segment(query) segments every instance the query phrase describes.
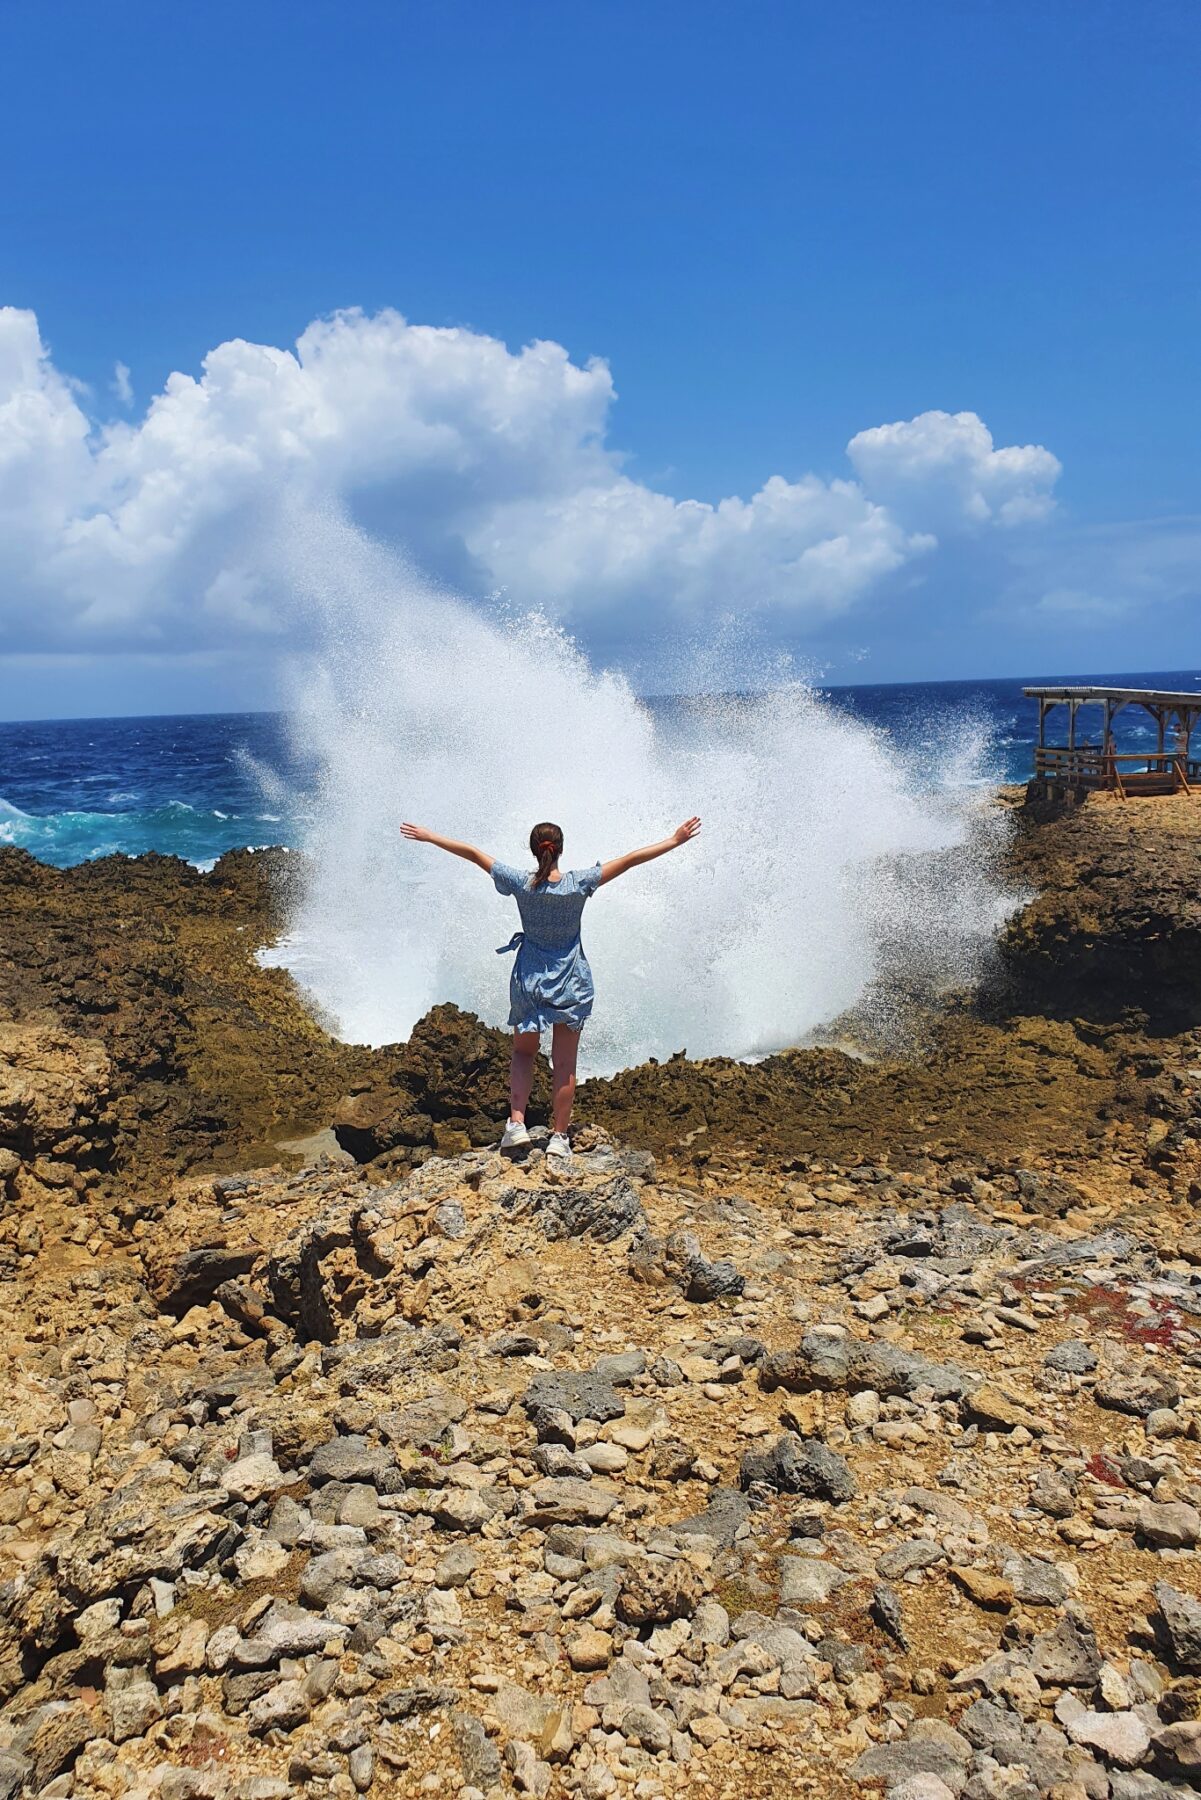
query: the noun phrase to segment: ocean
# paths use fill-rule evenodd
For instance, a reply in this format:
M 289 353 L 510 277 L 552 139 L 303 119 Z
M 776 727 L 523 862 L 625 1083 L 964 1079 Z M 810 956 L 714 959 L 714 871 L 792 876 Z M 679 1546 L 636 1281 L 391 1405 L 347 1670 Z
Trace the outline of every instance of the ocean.
M 313 817 L 316 765 L 295 747 L 284 714 L 244 713 L 0 723 L 0 843 L 21 846 L 48 864 L 67 866 L 117 852 L 136 855 L 151 851 L 175 854 L 204 869 L 231 847 L 302 846 Z M 1201 672 L 1193 669 L 1103 675 L 1032 676 L 1016 680 L 865 685 L 819 689 L 827 704 L 888 737 L 919 784 L 1024 782 L 1030 774 L 1038 708 L 1021 693 L 1024 685 L 1052 683 L 1156 687 L 1185 691 L 1201 688 Z M 1134 709 L 1117 720 L 1118 748 L 1136 751 L 1153 744 L 1154 726 Z M 644 702 L 652 713 L 667 720 L 683 703 L 653 696 Z M 955 744 L 970 737 L 977 747 L 968 766 L 956 760 Z

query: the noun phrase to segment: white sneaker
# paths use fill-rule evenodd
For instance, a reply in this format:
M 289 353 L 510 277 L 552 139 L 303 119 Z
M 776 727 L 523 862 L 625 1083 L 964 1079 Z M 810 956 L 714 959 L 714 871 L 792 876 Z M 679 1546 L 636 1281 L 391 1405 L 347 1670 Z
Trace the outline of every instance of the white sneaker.
M 546 1157 L 564 1163 L 570 1163 L 572 1158 L 571 1146 L 565 1134 L 556 1132 L 551 1135 L 546 1148 Z
M 499 1147 L 504 1150 L 527 1146 L 530 1141 L 529 1133 L 526 1126 L 523 1122 L 510 1119 L 506 1124 Z

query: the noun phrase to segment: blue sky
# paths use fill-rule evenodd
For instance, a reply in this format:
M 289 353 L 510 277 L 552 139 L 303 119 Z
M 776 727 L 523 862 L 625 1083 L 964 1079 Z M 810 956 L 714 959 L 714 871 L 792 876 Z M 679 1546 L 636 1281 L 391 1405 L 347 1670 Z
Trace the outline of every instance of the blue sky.
M 597 554 L 595 521 L 550 563 L 542 553 L 543 514 L 561 519 L 564 499 L 521 462 L 533 433 L 557 445 L 571 396 L 534 401 L 512 460 L 522 513 L 468 517 L 455 478 L 480 491 L 480 474 L 396 466 L 378 418 L 323 478 L 373 531 L 414 546 L 423 568 L 475 598 L 492 589 L 554 609 L 598 656 L 652 664 L 664 641 L 745 605 L 760 636 L 815 660 L 835 681 L 1180 665 L 1200 655 L 1197 565 L 1198 66 L 1201 23 L 1193 5 L 900 3 L 878 5 L 484 4 L 89 4 L 46 0 L 0 14 L 0 304 L 36 315 L 42 383 L 64 382 L 92 434 L 117 420 L 133 432 L 174 369 L 199 379 L 206 354 L 231 339 L 288 350 L 312 323 L 347 307 L 466 332 L 473 346 L 551 340 L 577 369 L 603 358 L 611 382 L 573 417 L 573 496 L 619 476 L 638 488 L 604 513 L 619 538 L 644 493 L 710 504 L 758 495 L 772 479 L 862 484 L 875 523 L 822 498 L 821 545 L 850 536 L 857 573 L 837 590 L 795 575 L 800 538 L 750 520 L 761 544 L 745 572 L 729 543 L 710 549 L 706 586 L 675 514 L 641 551 L 637 581 L 588 584 L 576 565 Z M 269 703 L 271 661 L 289 640 L 273 575 L 245 548 L 244 515 L 263 495 L 234 496 L 223 542 L 212 520 L 154 576 L 173 605 L 122 604 L 119 557 L 101 574 L 79 566 L 78 523 L 117 509 L 147 473 L 145 446 L 99 489 L 73 456 L 42 454 L 11 505 L 23 517 L 31 483 L 65 482 L 64 516 L 0 572 L 0 714 L 110 709 L 84 700 L 101 683 L 117 710 Z M 978 415 L 997 449 L 1044 447 L 1062 471 L 1029 461 L 1014 475 L 960 437 L 938 448 L 935 485 L 914 471 L 911 440 L 872 449 L 872 478 L 846 455 L 855 434 L 934 413 Z M 0 340 L 0 455 L 29 414 L 21 392 L 5 414 Z M 227 632 L 197 629 L 193 598 L 217 591 Z M 496 431 L 493 386 L 460 432 Z M 223 422 L 223 452 L 251 427 L 240 409 Z M 504 457 L 488 461 L 491 509 L 506 486 Z M 76 428 L 56 387 L 55 443 Z M 951 464 L 963 517 L 947 512 Z M 358 406 L 337 427 L 350 444 Z M 190 490 L 196 461 L 175 469 Z

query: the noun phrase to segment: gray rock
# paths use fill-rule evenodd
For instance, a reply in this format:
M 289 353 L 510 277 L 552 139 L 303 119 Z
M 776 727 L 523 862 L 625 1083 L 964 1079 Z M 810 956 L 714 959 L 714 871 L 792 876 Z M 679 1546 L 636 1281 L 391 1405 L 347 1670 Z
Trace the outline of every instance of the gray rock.
M 308 1498 L 308 1509 L 316 1525 L 326 1527 L 356 1523 L 373 1526 L 379 1522 L 378 1495 L 374 1487 L 364 1483 L 331 1480 L 316 1488 Z M 328 1543 L 317 1547 L 331 1547 Z
M 442 1588 L 452 1588 L 465 1585 L 478 1566 L 478 1554 L 464 1544 L 458 1544 L 445 1551 L 438 1561 L 435 1570 L 436 1584 Z
M 534 1378 L 523 1397 L 522 1404 L 539 1436 L 557 1431 L 556 1415 L 565 1413 L 574 1425 L 586 1417 L 603 1423 L 622 1416 L 626 1405 L 611 1381 L 596 1372 L 547 1372 Z
M 740 1485 L 745 1489 L 758 1482 L 779 1491 L 839 1502 L 853 1498 L 857 1491 L 857 1485 L 847 1460 L 816 1439 L 803 1439 L 790 1433 L 780 1437 L 767 1451 L 748 1451 L 740 1462 Z
M 1150 1746 L 1150 1731 L 1134 1711 L 1108 1712 L 1083 1709 L 1064 1718 L 1065 1728 L 1072 1741 L 1089 1749 L 1099 1751 L 1105 1760 L 1125 1768 L 1133 1768 L 1142 1760 Z
M 1098 1365 L 1097 1355 L 1088 1344 L 1081 1340 L 1068 1340 L 1051 1348 L 1043 1358 L 1044 1366 L 1058 1372 L 1080 1375 L 1091 1373 Z
M 355 1482 L 364 1481 L 376 1484 L 384 1474 L 395 1466 L 391 1457 L 382 1447 L 373 1445 L 361 1436 L 349 1434 L 329 1440 L 314 1452 L 307 1470 L 310 1481 L 317 1485 L 329 1481 Z
M 440 1491 L 431 1502 L 431 1511 L 436 1523 L 443 1529 L 474 1533 L 482 1531 L 499 1509 L 500 1503 L 496 1495 L 480 1490 L 452 1488 Z
M 230 1660 L 240 1668 L 259 1669 L 273 1665 L 285 1656 L 299 1657 L 320 1652 L 329 1641 L 341 1642 L 348 1634 L 348 1626 L 331 1619 L 276 1601 L 255 1626 L 252 1636 L 237 1639 L 231 1650 Z
M 1139 1538 L 1154 1548 L 1192 1548 L 1201 1536 L 1201 1515 L 1195 1507 L 1184 1502 L 1171 1502 L 1161 1503 L 1147 1502 L 1140 1508 L 1136 1528 Z
M 1039 1557 L 1012 1553 L 1002 1558 L 1001 1575 L 1011 1583 L 1016 1599 L 1025 1604 L 1038 1605 L 1062 1605 L 1069 1598 L 1069 1585 L 1063 1573 L 1056 1564 Z
M 400 1721 L 454 1705 L 458 1697 L 453 1688 L 422 1681 L 381 1695 L 378 1703 L 381 1716 L 390 1721 Z
M 539 1340 L 529 1332 L 505 1331 L 494 1335 L 487 1340 L 484 1347 L 488 1355 L 507 1360 L 523 1359 L 539 1354 L 540 1349 Z
M 1126 1771 L 1115 1769 L 1110 1776 L 1110 1790 L 1111 1800 L 1184 1800 L 1184 1792 L 1178 1785 L 1171 1785 L 1144 1771 Z
M 374 1752 L 371 1746 L 365 1743 L 357 1746 L 351 1751 L 348 1760 L 348 1774 L 357 1793 L 367 1793 L 371 1788 L 374 1777 Z
M 598 1524 L 604 1521 L 622 1499 L 619 1493 L 597 1481 L 584 1482 L 571 1478 L 547 1478 L 534 1483 L 526 1492 L 533 1505 L 532 1523 L 539 1527 L 556 1524 L 575 1525 Z
M 904 1503 L 937 1519 L 942 1526 L 958 1533 L 969 1532 L 974 1524 L 973 1516 L 967 1507 L 947 1493 L 914 1485 L 904 1490 L 901 1497 Z
M 1068 1478 L 1059 1471 L 1049 1468 L 1042 1468 L 1030 1493 L 1030 1505 L 1051 1518 L 1065 1519 L 1071 1516 L 1075 1510 L 1075 1490 Z
M 541 1734 L 554 1707 L 553 1700 L 535 1695 L 512 1681 L 502 1680 L 495 1693 L 489 1699 L 488 1708 L 502 1726 L 506 1735 L 533 1738 Z
M 285 1679 L 274 1684 L 263 1694 L 249 1703 L 246 1715 L 248 1728 L 253 1734 L 262 1735 L 271 1730 L 289 1732 L 307 1720 L 309 1713 L 309 1704 L 302 1681 L 295 1679 Z
M 370 1588 L 398 1588 L 407 1577 L 404 1560 L 389 1549 L 375 1557 L 368 1557 L 358 1564 L 358 1580 Z
M 624 1175 L 593 1189 L 555 1189 L 553 1203 L 542 1220 L 547 1238 L 589 1236 L 603 1242 L 611 1242 L 627 1233 L 636 1232 L 645 1227 L 645 1216 L 637 1188 Z M 552 1229 L 551 1221 L 556 1216 L 558 1222 L 557 1229 Z
M 466 1405 L 458 1396 L 442 1389 L 404 1407 L 386 1410 L 378 1415 L 378 1429 L 388 1443 L 398 1446 L 410 1446 L 419 1450 L 438 1450 L 444 1445 L 451 1427 L 465 1417 Z
M 458 1200 L 451 1199 L 442 1202 L 434 1211 L 432 1220 L 435 1230 L 444 1237 L 457 1240 L 465 1235 L 468 1227 L 464 1208 Z
M 886 1583 L 879 1583 L 873 1587 L 869 1603 L 869 1614 L 883 1631 L 903 1650 L 908 1650 L 910 1646 L 904 1626 L 904 1616 L 899 1594 Z
M 301 1576 L 300 1591 L 302 1599 L 318 1608 L 324 1608 L 337 1592 L 353 1583 L 366 1554 L 362 1546 L 334 1549 L 310 1558 Z
M 707 1260 L 694 1233 L 681 1231 L 669 1235 L 664 1246 L 664 1266 L 668 1279 L 679 1285 L 688 1300 L 703 1304 L 722 1297 L 736 1297 L 742 1294 L 746 1280 L 729 1260 Z
M 1020 1764 L 1038 1794 L 1045 1795 L 1058 1784 L 1073 1780 L 1078 1781 L 1092 1800 L 1106 1800 L 1107 1784 L 1103 1769 L 1082 1749 L 1072 1746 L 1062 1732 L 1044 1723 L 1037 1723 L 1028 1727 Z
M 909 1776 L 889 1789 L 889 1800 L 955 1800 L 952 1789 L 936 1775 L 927 1772 Z
M 558 1186 L 535 1189 L 509 1188 L 497 1196 L 497 1204 L 502 1210 L 515 1214 L 531 1214 L 536 1217 L 546 1237 L 551 1241 L 588 1236 L 603 1242 L 611 1242 L 629 1232 L 645 1231 L 646 1219 L 637 1188 L 624 1176 L 595 1187 Z
M 451 1713 L 451 1731 L 466 1783 L 470 1786 L 487 1791 L 498 1782 L 501 1774 L 501 1760 L 499 1752 L 488 1736 L 482 1721 L 471 1712 L 458 1711 Z
M 181 1317 L 192 1307 L 208 1305 L 221 1284 L 249 1273 L 258 1259 L 259 1251 L 252 1245 L 244 1248 L 220 1246 L 198 1248 L 184 1251 L 172 1267 L 159 1272 L 153 1291 L 162 1310 Z
M 587 1481 L 591 1479 L 593 1471 L 587 1462 L 567 1449 L 563 1444 L 551 1442 L 537 1444 L 532 1454 L 532 1461 L 540 1473 L 554 1477 L 568 1476 Z
M 781 1601 L 786 1604 L 804 1605 L 825 1603 L 835 1591 L 852 1579 L 842 1571 L 828 1563 L 814 1558 L 786 1556 L 779 1561 Z
M 1026 1745 L 1021 1719 L 1006 1707 L 984 1698 L 973 1702 L 959 1718 L 958 1728 L 974 1746 L 1004 1764 L 1020 1761 Z
M 937 1363 L 897 1345 L 876 1342 L 860 1343 L 844 1338 L 835 1338 L 817 1330 L 806 1333 L 797 1349 L 769 1354 L 760 1366 L 760 1384 L 768 1391 L 781 1386 L 792 1392 L 873 1390 L 883 1395 L 911 1395 L 921 1389 L 929 1389 L 935 1397 L 961 1399 L 981 1380 L 976 1374 L 957 1365 Z
M 1172 1662 L 1177 1669 L 1186 1673 L 1201 1673 L 1201 1602 L 1166 1582 L 1157 1582 L 1153 1591 L 1159 1610 L 1159 1624 Z
M 16 1754 L 8 1750 L 0 1750 L 0 1800 L 16 1800 L 32 1773 L 33 1766 L 27 1758 Z
M 595 1677 L 584 1689 L 583 1698 L 586 1704 L 600 1708 L 613 1704 L 623 1704 L 650 1707 L 650 1687 L 648 1677 L 625 1658 L 619 1658 L 611 1664 L 605 1674 Z
M 1114 1371 L 1099 1380 L 1094 1389 L 1094 1396 L 1099 1404 L 1108 1408 L 1144 1418 L 1157 1409 L 1174 1407 L 1180 1397 L 1180 1387 L 1172 1377 L 1157 1370 L 1149 1369 L 1141 1371 Z
M 879 1779 L 891 1790 L 910 1777 L 926 1774 L 936 1775 L 955 1795 L 961 1794 L 967 1782 L 973 1747 L 967 1738 L 943 1721 L 930 1719 L 913 1722 L 904 1738 L 893 1743 L 875 1746 L 859 1757 L 849 1771 L 854 1780 L 861 1782 Z
M 514 1787 L 518 1793 L 533 1794 L 536 1800 L 542 1800 L 549 1790 L 553 1776 L 553 1768 L 537 1756 L 531 1743 L 519 1737 L 506 1744 L 505 1759 L 512 1771 Z
M 157 1690 L 141 1668 L 119 1667 L 109 1668 L 105 1689 L 105 1701 L 109 1716 L 109 1736 L 118 1743 L 143 1735 L 162 1715 L 162 1704 Z
M 712 1538 L 720 1547 L 729 1549 L 734 1543 L 737 1533 L 750 1516 L 751 1508 L 744 1496 L 735 1489 L 719 1486 L 712 1490 L 708 1503 L 703 1511 L 674 1523 L 673 1529 L 676 1533 L 697 1534 Z
M 283 1494 L 274 1502 L 266 1532 L 271 1539 L 287 1548 L 292 1548 L 301 1541 L 313 1522 L 310 1513 L 289 1495 Z
M 819 1652 L 801 1632 L 776 1620 L 764 1619 L 752 1625 L 747 1624 L 752 1615 L 740 1615 L 740 1641 L 757 1644 L 776 1663 L 784 1670 L 794 1670 L 815 1659 Z
M 694 1641 L 720 1648 L 728 1643 L 730 1635 L 730 1621 L 727 1611 L 715 1598 L 707 1597 L 698 1606 L 692 1622 L 692 1637 Z
M 646 1370 L 648 1360 L 645 1352 L 639 1349 L 598 1357 L 594 1370 L 596 1375 L 616 1386 L 627 1386 Z
M 440 1370 L 454 1365 L 462 1331 L 451 1319 L 445 1319 L 427 1329 L 406 1328 L 388 1332 L 378 1338 L 349 1339 L 337 1344 L 328 1338 L 322 1354 L 322 1370 L 336 1379 L 339 1393 L 345 1396 L 374 1396 L 375 1391 L 391 1392 L 398 1368 L 413 1369 L 425 1366 Z
M 339 1662 L 333 1658 L 321 1658 L 314 1661 L 304 1678 L 305 1695 L 311 1706 L 319 1705 L 330 1697 L 339 1673 Z
M 629 1741 L 637 1744 L 651 1754 L 660 1754 L 670 1750 L 672 1741 L 672 1728 L 667 1718 L 649 1705 L 630 1705 L 622 1716 L 620 1728 L 623 1736 Z
M 1091 1625 L 1083 1618 L 1070 1616 L 1065 1618 L 1052 1630 L 1036 1635 L 1030 1646 L 1030 1667 L 1041 1684 L 1091 1688 L 1099 1676 L 1102 1661 Z
M 945 1552 L 940 1544 L 929 1538 L 918 1537 L 905 1540 L 883 1553 L 876 1562 L 876 1569 L 880 1575 L 890 1581 L 899 1579 L 912 1571 L 924 1569 L 945 1559 Z

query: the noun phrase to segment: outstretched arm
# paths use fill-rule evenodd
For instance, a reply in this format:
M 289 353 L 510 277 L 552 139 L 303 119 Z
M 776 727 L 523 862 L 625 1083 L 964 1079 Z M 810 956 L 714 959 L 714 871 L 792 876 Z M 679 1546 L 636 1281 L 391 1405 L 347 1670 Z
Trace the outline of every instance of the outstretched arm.
M 631 869 L 653 860 L 690 841 L 699 833 L 701 825 L 700 817 L 693 817 L 678 827 L 670 837 L 660 842 L 631 852 L 603 864 L 601 870 L 600 885 L 607 883 Z
M 412 841 L 430 844 L 473 863 L 486 873 L 491 874 L 495 858 L 470 844 L 439 835 L 414 824 L 406 822 L 401 825 L 401 834 Z

